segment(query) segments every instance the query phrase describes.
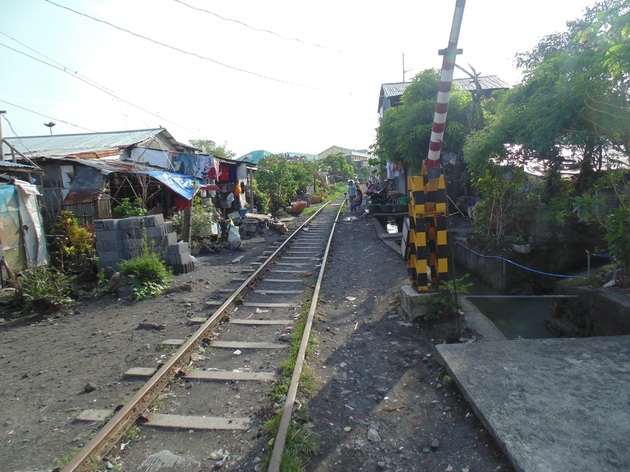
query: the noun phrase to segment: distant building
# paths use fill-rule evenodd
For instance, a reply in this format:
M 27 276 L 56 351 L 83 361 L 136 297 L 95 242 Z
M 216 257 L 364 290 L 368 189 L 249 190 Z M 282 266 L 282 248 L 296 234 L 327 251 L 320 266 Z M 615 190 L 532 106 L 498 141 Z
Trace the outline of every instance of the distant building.
M 367 150 L 357 150 L 346 148 L 341 147 L 335 145 L 323 151 L 317 155 L 317 160 L 323 160 L 328 156 L 334 154 L 342 153 L 348 162 L 355 164 L 359 166 L 367 166 L 369 159 L 374 157 L 373 155 L 367 152 Z
M 239 161 L 250 162 L 254 164 L 258 164 L 263 158 L 273 155 L 280 157 L 286 158 L 288 160 L 294 160 L 313 161 L 317 159 L 317 155 L 304 153 L 294 152 L 271 153 L 271 152 L 264 150 L 255 150 L 257 151 L 252 151 L 236 159 Z
M 286 153 L 282 153 L 279 155 L 285 157 L 289 160 L 310 161 L 314 161 L 318 159 L 318 156 L 314 154 L 310 154 L 294 152 L 284 152 Z

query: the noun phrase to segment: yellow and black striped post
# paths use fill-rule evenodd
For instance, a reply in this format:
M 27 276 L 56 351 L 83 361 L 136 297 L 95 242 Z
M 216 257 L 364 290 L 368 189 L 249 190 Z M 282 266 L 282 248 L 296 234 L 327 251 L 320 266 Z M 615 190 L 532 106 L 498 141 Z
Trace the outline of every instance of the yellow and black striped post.
M 448 256 L 446 218 L 447 214 L 447 202 L 444 169 L 440 167 L 427 168 L 423 165 L 422 176 L 412 176 L 408 178 L 408 184 L 410 201 L 409 206 L 409 234 L 406 247 L 407 269 L 413 284 L 420 291 L 438 290 L 441 282 L 448 280 Z

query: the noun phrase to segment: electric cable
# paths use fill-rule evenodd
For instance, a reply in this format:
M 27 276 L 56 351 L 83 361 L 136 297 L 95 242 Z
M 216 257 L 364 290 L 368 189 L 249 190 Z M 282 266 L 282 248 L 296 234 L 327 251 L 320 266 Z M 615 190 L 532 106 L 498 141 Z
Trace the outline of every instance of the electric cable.
M 191 9 L 209 14 L 218 18 L 224 21 L 237 23 L 253 31 L 257 32 L 266 33 L 277 37 L 283 40 L 296 42 L 313 47 L 330 50 L 330 48 L 319 44 L 308 42 L 299 38 L 288 37 L 271 30 L 263 29 L 254 27 L 242 21 L 236 19 L 224 17 L 214 12 L 191 5 L 181 0 L 172 0 Z M 336 50 L 335 52 L 344 53 L 340 50 Z
M 113 93 L 105 87 L 72 71 L 68 68 L 64 66 L 59 66 L 50 63 L 14 48 L 3 43 L 0 43 L 0 45 L 17 53 L 53 68 L 68 74 L 73 77 L 95 88 L 100 91 L 105 93 L 116 99 L 121 101 L 135 108 L 183 129 L 193 132 L 195 131 L 170 120 L 167 119 L 160 115 L 150 111 Z
M 29 112 L 46 118 L 72 126 L 76 128 L 79 128 L 84 130 L 98 133 L 98 131 L 78 125 L 69 122 L 64 120 L 47 115 L 43 114 L 27 108 L 10 102 L 2 99 L 0 99 L 0 102 L 2 102 L 12 106 Z
M 16 138 L 20 143 L 28 152 L 29 154 L 33 154 L 28 147 L 27 147 L 19 136 L 15 131 L 10 120 L 9 120 L 4 113 L 0 116 L 6 121 Z M 32 165 L 39 169 L 39 166 L 33 162 L 30 158 L 21 154 L 24 159 Z M 4 151 L 2 142 L 0 142 L 0 157 L 4 158 Z M 9 143 L 7 141 L 7 146 L 11 147 Z
M 76 14 L 111 27 L 142 39 L 175 51 L 201 59 L 229 69 L 248 74 L 268 80 L 313 90 L 319 90 L 319 89 L 305 85 L 268 76 L 252 71 L 227 64 L 205 56 L 176 47 L 148 37 L 119 26 L 107 21 L 99 19 L 84 13 L 75 10 L 66 6 L 56 3 L 51 0 L 44 0 L 47 2 L 58 7 L 72 12 Z

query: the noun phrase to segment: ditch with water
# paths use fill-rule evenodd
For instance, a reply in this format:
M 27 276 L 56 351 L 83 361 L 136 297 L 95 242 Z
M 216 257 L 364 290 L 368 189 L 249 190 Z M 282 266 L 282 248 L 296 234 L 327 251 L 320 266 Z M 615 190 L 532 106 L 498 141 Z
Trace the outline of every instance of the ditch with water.
M 545 320 L 553 313 L 554 305 L 562 297 L 550 295 L 523 295 L 511 296 L 503 295 L 498 291 L 471 275 L 469 275 L 464 282 L 472 284 L 468 291 L 467 297 L 503 334 L 508 339 L 529 339 L 556 338 L 559 336 L 545 326 Z M 402 231 L 399 222 L 394 218 L 388 218 L 383 226 L 390 235 Z M 456 266 L 455 271 L 456 277 L 461 279 L 466 273 L 465 268 Z
M 554 305 L 562 297 L 550 295 L 503 295 L 491 287 L 485 284 L 470 274 L 465 281 L 473 285 L 469 287 L 467 297 L 503 334 L 506 338 L 511 340 L 520 338 L 527 339 L 555 338 L 559 336 L 545 326 L 545 320 L 553 313 Z M 464 268 L 455 268 L 458 279 L 466 274 Z

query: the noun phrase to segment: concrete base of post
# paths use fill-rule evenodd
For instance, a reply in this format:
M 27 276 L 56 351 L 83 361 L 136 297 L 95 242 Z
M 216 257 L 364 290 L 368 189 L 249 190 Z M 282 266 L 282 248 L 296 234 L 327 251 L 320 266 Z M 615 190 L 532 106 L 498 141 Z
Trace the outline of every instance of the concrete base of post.
M 401 312 L 402 317 L 408 320 L 413 320 L 417 318 L 423 318 L 428 312 L 427 298 L 435 294 L 436 293 L 418 292 L 412 285 L 403 285 L 400 290 Z

